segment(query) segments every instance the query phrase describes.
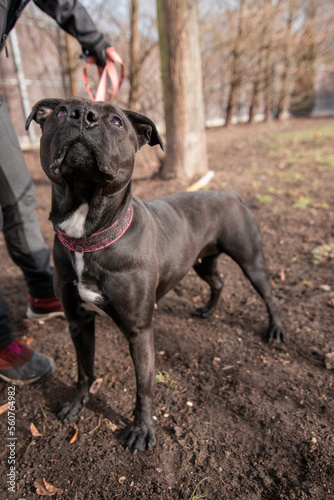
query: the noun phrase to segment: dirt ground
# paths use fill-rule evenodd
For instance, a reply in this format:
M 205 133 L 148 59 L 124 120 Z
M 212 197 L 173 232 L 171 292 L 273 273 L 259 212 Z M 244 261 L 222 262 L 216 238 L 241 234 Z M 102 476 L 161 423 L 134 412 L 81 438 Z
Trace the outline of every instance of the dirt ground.
M 132 455 L 122 449 L 122 436 L 131 419 L 135 396 L 135 377 L 126 340 L 110 320 L 97 317 L 96 375 L 103 379 L 102 387 L 90 400 L 75 423 L 63 425 L 53 416 L 57 407 L 70 396 L 76 376 L 75 355 L 65 320 L 59 319 L 43 324 L 34 324 L 24 318 L 27 302 L 27 291 L 20 272 L 9 259 L 1 238 L 1 288 L 11 308 L 17 337 L 27 341 L 31 347 L 53 357 L 57 366 L 55 374 L 47 380 L 25 388 L 16 387 L 16 498 L 38 498 L 34 482 L 41 478 L 60 490 L 55 496 L 64 499 L 174 499 L 244 499 L 251 500 L 298 499 L 327 500 L 334 497 L 334 437 L 333 370 L 326 369 L 325 355 L 334 351 L 334 234 L 333 230 L 334 156 L 334 127 L 331 120 L 299 119 L 271 125 L 238 126 L 207 131 L 209 166 L 215 173 L 209 188 L 237 190 L 245 201 L 249 199 L 262 231 L 265 252 L 286 333 L 285 343 L 269 345 L 261 338 L 267 324 L 265 307 L 235 263 L 223 255 L 219 263 L 226 280 L 223 296 L 213 317 L 205 320 L 191 316 L 191 311 L 207 299 L 208 287 L 192 272 L 159 303 L 154 319 L 157 378 L 154 415 L 157 443 L 153 450 Z M 154 177 L 156 152 L 148 149 L 140 153 L 133 186 L 134 194 L 144 199 L 185 189 L 186 185 L 178 181 L 163 182 Z M 41 227 L 48 244 L 52 247 L 53 233 L 48 217 L 50 202 L 50 186 L 40 168 L 37 154 L 30 152 L 25 156 L 35 181 Z M 0 498 L 15 498 L 8 491 L 7 413 L 0 414 L 1 444 Z M 8 386 L 0 382 L 0 405 L 6 403 Z M 42 436 L 32 436 L 31 423 Z

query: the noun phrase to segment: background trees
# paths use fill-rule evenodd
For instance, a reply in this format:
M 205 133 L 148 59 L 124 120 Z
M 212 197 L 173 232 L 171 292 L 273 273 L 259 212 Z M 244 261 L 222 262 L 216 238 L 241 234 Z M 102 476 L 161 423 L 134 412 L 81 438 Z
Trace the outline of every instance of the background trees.
M 226 2 L 218 0 L 212 2 L 212 8 L 208 8 L 208 3 L 204 0 L 200 0 L 202 49 L 204 73 L 204 92 L 206 109 L 211 111 L 209 102 L 213 94 L 221 98 L 222 117 L 228 125 L 232 120 L 241 119 L 252 122 L 255 118 L 265 120 L 280 118 L 290 109 L 295 113 L 310 112 L 315 102 L 315 86 L 326 88 L 333 75 L 333 70 L 329 66 L 329 54 L 333 54 L 333 46 L 329 48 L 328 37 L 333 43 L 333 24 L 334 4 L 329 0 L 238 0 Z
M 298 115 L 308 113 L 315 109 L 319 112 L 334 111 L 334 4 L 332 0 L 200 0 L 196 1 L 166 0 L 109 0 L 83 0 L 94 20 L 121 55 L 125 63 L 127 77 L 117 98 L 118 103 L 148 115 L 156 122 L 160 130 L 170 134 L 168 155 L 172 155 L 161 169 L 161 175 L 192 175 L 174 154 L 196 129 L 200 137 L 204 119 L 207 124 L 229 124 L 240 120 L 245 121 L 281 119 L 288 112 Z M 55 25 L 30 2 L 16 26 L 23 64 L 23 75 L 31 104 L 42 95 L 68 96 L 72 91 L 86 96 L 81 77 L 82 63 L 78 58 L 80 48 L 75 40 L 68 41 Z M 20 135 L 24 135 L 22 110 L 18 107 L 18 75 L 13 58 L 0 54 L 0 89 L 12 113 Z M 194 170 L 189 170 L 194 174 L 206 169 L 205 157 L 195 148 L 201 143 L 195 133 L 191 147 L 187 146 L 198 158 L 204 158 Z M 161 10 L 160 37 L 162 50 L 159 52 L 159 34 L 157 18 L 157 1 Z M 198 18 L 194 15 L 198 4 Z M 200 59 L 197 40 L 200 44 Z

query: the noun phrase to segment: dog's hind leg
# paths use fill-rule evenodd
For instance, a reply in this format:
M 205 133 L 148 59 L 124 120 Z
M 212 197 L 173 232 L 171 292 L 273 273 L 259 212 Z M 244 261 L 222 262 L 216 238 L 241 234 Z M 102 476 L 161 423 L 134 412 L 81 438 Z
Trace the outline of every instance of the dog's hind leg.
M 278 311 L 276 306 L 273 292 L 264 259 L 262 249 L 260 249 L 255 257 L 252 261 L 242 263 L 240 267 L 241 267 L 244 273 L 250 281 L 255 289 L 263 299 L 266 305 L 269 317 L 269 326 L 265 335 L 265 336 L 269 342 L 274 340 L 278 342 L 282 341 L 284 337 L 284 329 L 280 319 Z
M 206 305 L 200 308 L 196 308 L 193 312 L 194 315 L 204 318 L 208 318 L 213 312 L 217 303 L 223 287 L 224 285 L 224 280 L 219 274 L 217 270 L 217 264 L 218 256 L 214 255 L 210 255 L 202 258 L 201 260 L 197 261 L 193 267 L 199 277 L 200 277 L 209 284 L 210 288 L 210 297 Z
M 265 302 L 269 316 L 269 327 L 266 333 L 267 340 L 280 342 L 284 336 L 284 329 L 277 310 L 268 272 L 265 261 L 262 249 L 261 234 L 253 214 L 248 208 L 243 205 L 239 205 L 238 209 L 239 213 L 238 220 L 239 221 L 238 230 L 231 231 L 224 242 L 224 250 L 240 267 L 255 289 Z

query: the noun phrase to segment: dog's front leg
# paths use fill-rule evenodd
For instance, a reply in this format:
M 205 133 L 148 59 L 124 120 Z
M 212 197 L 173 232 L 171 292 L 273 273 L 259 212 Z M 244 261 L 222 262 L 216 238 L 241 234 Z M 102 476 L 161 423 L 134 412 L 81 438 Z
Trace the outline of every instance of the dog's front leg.
M 155 358 L 153 333 L 152 326 L 150 328 L 139 330 L 126 335 L 129 342 L 131 355 L 133 360 L 136 375 L 137 391 L 136 406 L 134 412 L 134 421 L 126 436 L 124 444 L 126 449 L 130 449 L 131 452 L 136 452 L 144 449 L 149 448 L 155 444 L 155 437 L 152 418 L 152 410 L 155 380 Z
M 69 327 L 72 340 L 76 350 L 78 374 L 78 379 L 75 391 L 72 399 L 66 402 L 60 407 L 56 413 L 57 418 L 64 422 L 73 420 L 87 401 L 89 396 L 89 389 L 95 379 L 94 374 L 95 335 L 95 312 L 83 310 L 79 304 L 76 310 L 77 316 L 75 318 L 72 312 L 69 322 Z

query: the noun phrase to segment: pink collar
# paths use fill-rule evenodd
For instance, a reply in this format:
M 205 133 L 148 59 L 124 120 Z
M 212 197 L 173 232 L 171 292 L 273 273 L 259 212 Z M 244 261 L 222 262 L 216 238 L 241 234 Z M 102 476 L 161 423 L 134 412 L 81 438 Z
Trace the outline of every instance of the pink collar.
M 75 252 L 83 253 L 96 251 L 107 247 L 119 239 L 126 231 L 129 227 L 131 223 L 133 215 L 133 209 L 131 204 L 125 216 L 121 219 L 117 221 L 110 227 L 100 232 L 95 233 L 86 239 L 85 237 L 79 238 L 71 237 L 64 233 L 54 226 L 54 230 L 62 244 L 68 249 Z

